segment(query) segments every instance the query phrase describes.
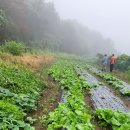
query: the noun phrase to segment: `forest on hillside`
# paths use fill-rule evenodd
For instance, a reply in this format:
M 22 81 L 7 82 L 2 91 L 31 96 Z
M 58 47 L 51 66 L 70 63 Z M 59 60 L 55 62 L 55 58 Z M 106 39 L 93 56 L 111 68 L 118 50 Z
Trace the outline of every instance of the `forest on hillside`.
M 61 52 L 72 53 L 80 55 L 93 55 L 99 53 L 106 53 L 110 54 L 115 52 L 114 45 L 113 41 L 110 39 L 105 39 L 100 33 L 90 29 L 80 24 L 76 21 L 68 20 L 62 20 L 56 11 L 56 10 L 53 3 L 49 2 L 45 2 L 44 0 L 11 0 L 9 3 L 9 0 L 0 0 L 0 43 L 2 44 L 6 41 L 12 40 L 25 42 L 29 47 L 33 47 L 38 48 L 45 50 L 49 49 L 48 50 Z

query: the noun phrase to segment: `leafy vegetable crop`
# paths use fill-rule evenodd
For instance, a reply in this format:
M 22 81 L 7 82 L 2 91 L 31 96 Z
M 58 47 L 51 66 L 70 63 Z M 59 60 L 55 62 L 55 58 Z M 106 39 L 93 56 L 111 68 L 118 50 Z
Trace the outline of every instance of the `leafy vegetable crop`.
M 19 63 L 2 62 L 1 60 L 0 65 L 0 109 L 0 130 L 34 130 L 34 128 L 30 125 L 33 120 L 31 117 L 26 117 L 26 113 L 25 112 L 36 109 L 37 105 L 36 107 L 37 100 L 40 95 L 40 92 L 43 86 L 43 85 L 42 81 L 37 78 L 34 72 L 24 66 L 17 64 Z M 30 123 L 28 120 L 28 119 L 31 121 Z
M 48 130 L 54 130 L 64 128 L 68 130 L 94 130 L 94 126 L 92 125 L 90 121 L 92 117 L 91 116 L 86 106 L 84 101 L 84 97 L 82 87 L 83 89 L 84 85 L 87 85 L 86 82 L 81 82 L 85 80 L 82 78 L 78 78 L 73 69 L 73 65 L 67 62 L 59 62 L 50 69 L 49 72 L 55 80 L 59 81 L 62 87 L 68 91 L 66 93 L 69 95 L 66 101 L 66 103 L 60 103 L 58 108 L 55 109 L 53 113 L 52 111 L 50 114 Z
M 26 94 L 27 95 L 23 94 L 16 94 L 11 92 L 7 89 L 5 89 L 1 87 L 0 88 L 0 101 L 2 99 L 6 99 L 11 100 L 9 101 L 19 106 L 23 109 L 27 111 L 28 110 L 36 109 L 36 100 L 33 98 L 32 98 Z
M 98 117 L 100 120 L 100 124 L 103 126 L 111 126 L 113 130 L 129 130 L 130 128 L 130 113 L 121 112 L 119 111 L 115 111 L 108 109 L 97 109 L 96 113 Z
M 108 73 L 104 73 L 100 71 L 99 72 L 96 68 L 89 66 L 91 65 L 87 65 L 87 68 L 92 72 L 98 76 L 99 76 L 104 79 L 110 84 L 117 88 L 121 88 L 122 86 L 122 81 L 120 80 Z
M 124 88 L 122 93 L 125 95 L 126 95 L 130 96 L 130 90 L 125 89 Z M 121 89 L 121 91 L 122 91 L 122 90 Z
M 21 108 L 17 106 L 10 103 L 9 101 L 5 100 L 0 100 L 0 130 L 20 130 L 18 129 L 23 128 L 23 130 L 34 130 L 34 128 L 30 126 L 30 124 L 25 123 L 23 120 L 26 114 L 25 114 Z
M 4 100 L 0 100 L 0 108 L 1 112 L 5 112 L 4 113 L 8 115 L 6 116 L 13 115 L 11 116 L 15 119 L 20 119 L 18 120 L 22 119 L 24 119 L 22 118 L 26 115 L 25 114 L 22 109 L 17 106 L 10 103 L 9 102 L 9 101 Z
M 124 129 L 129 130 L 130 128 L 130 113 L 118 111 L 116 111 L 109 109 L 97 109 L 96 111 L 96 115 L 97 115 L 100 122 L 100 125 L 107 128 L 110 127 L 112 127 L 112 130 L 126 130 Z M 100 72 L 96 69 L 92 67 L 89 66 L 88 68 L 94 73 L 97 75 L 99 75 L 99 76 L 104 78 L 107 81 L 114 86 L 119 89 L 121 89 L 120 85 L 122 85 L 122 81 L 121 81 L 113 76 L 112 76 L 109 74 Z M 126 92 L 127 94 L 127 91 Z M 128 92 L 129 94 L 129 91 Z
M 42 86 L 42 82 L 36 78 L 35 74 L 31 71 L 23 66 L 18 66 L 18 67 L 10 63 L 6 63 L 0 62 L 0 86 L 4 87 L 2 88 L 6 88 L 8 89 L 12 92 L 17 93 L 21 93 L 25 94 L 27 93 L 32 96 L 34 97 L 34 96 L 36 97 L 40 94 L 37 92 L 40 92 L 40 87 Z

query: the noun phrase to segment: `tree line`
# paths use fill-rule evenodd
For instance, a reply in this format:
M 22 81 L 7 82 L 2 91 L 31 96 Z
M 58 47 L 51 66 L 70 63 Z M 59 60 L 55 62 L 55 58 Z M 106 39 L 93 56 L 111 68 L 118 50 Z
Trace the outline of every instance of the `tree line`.
M 59 16 L 52 2 L 46 2 L 43 0 L 10 0 L 12 1 L 6 0 L 0 0 L 0 42 L 2 45 L 4 41 L 11 40 L 21 41 L 26 42 L 28 46 L 33 47 L 39 48 L 45 50 L 45 49 L 49 49 L 53 51 L 57 51 L 77 54 L 82 55 L 93 55 L 99 53 L 106 53 L 110 54 L 114 52 L 115 52 L 114 45 L 113 41 L 110 39 L 105 39 L 100 33 L 90 29 L 89 28 L 82 25 L 75 21 L 69 20 L 62 20 Z

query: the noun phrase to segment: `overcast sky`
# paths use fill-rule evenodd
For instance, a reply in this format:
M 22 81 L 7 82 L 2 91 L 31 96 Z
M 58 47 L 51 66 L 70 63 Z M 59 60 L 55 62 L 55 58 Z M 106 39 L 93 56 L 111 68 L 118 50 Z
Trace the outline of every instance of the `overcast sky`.
M 61 18 L 66 19 L 75 19 L 84 25 L 88 26 L 91 30 L 92 29 L 99 31 L 105 38 L 111 37 L 109 38 L 112 38 L 115 43 L 115 48 L 116 48 L 123 53 L 125 53 L 130 54 L 130 0 L 50 0 L 54 2 L 56 9 L 59 14 Z

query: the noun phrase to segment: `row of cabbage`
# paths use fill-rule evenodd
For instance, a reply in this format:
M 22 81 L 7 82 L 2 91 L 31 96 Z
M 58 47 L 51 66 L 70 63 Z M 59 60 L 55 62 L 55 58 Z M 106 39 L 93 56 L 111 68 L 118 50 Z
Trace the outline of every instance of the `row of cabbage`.
M 78 77 L 75 72 L 73 68 L 73 64 L 70 63 L 66 61 L 61 61 L 57 63 L 49 70 L 49 73 L 54 79 L 60 83 L 62 89 L 64 89 L 65 94 L 68 95 L 65 102 L 63 103 L 59 103 L 59 106 L 54 111 L 49 114 L 50 115 L 49 120 L 48 130 L 66 129 L 67 130 L 94 130 L 94 125 L 91 124 L 92 117 L 84 101 L 84 95 L 83 88 L 88 88 L 89 86 L 88 84 L 83 77 Z
M 90 65 L 86 65 L 87 69 L 88 69 L 93 73 L 102 78 L 115 88 L 120 90 L 121 93 L 125 95 L 128 95 L 129 97 L 130 93 L 130 85 L 117 78 L 109 73 L 100 71 L 99 70 L 95 68 Z
M 99 123 L 103 129 L 121 130 L 129 130 L 130 128 L 130 113 L 128 112 L 118 111 L 110 109 L 96 108 L 95 112 L 95 116 L 98 117 Z M 83 63 L 83 65 L 81 64 L 75 67 L 76 69 L 76 73 L 79 70 L 83 70 L 78 72 L 84 72 L 79 74 L 81 75 L 79 76 L 85 76 L 86 78 L 87 71 L 85 74 L 85 70 L 83 68 L 85 67 Z M 91 87 L 90 86 L 91 91 L 93 89 L 95 90 L 96 89 L 95 86 L 98 87 L 102 86 L 102 84 L 98 84 L 98 81 L 96 85 L 94 81 L 94 85 L 93 85 L 92 81 L 90 85 Z M 91 93 L 91 96 L 93 96 L 92 94 L 94 93 Z M 84 67 L 81 67 L 82 66 Z
M 0 64 L 0 109 L 0 130 L 34 130 L 34 126 L 33 128 L 31 125 L 34 120 L 30 117 L 27 117 L 27 113 L 37 108 L 37 99 L 39 98 L 41 89 L 42 89 L 43 85 L 42 81 L 38 79 L 34 72 L 31 71 L 31 70 L 24 66 L 20 65 L 17 63 L 5 62 L 1 61 Z

